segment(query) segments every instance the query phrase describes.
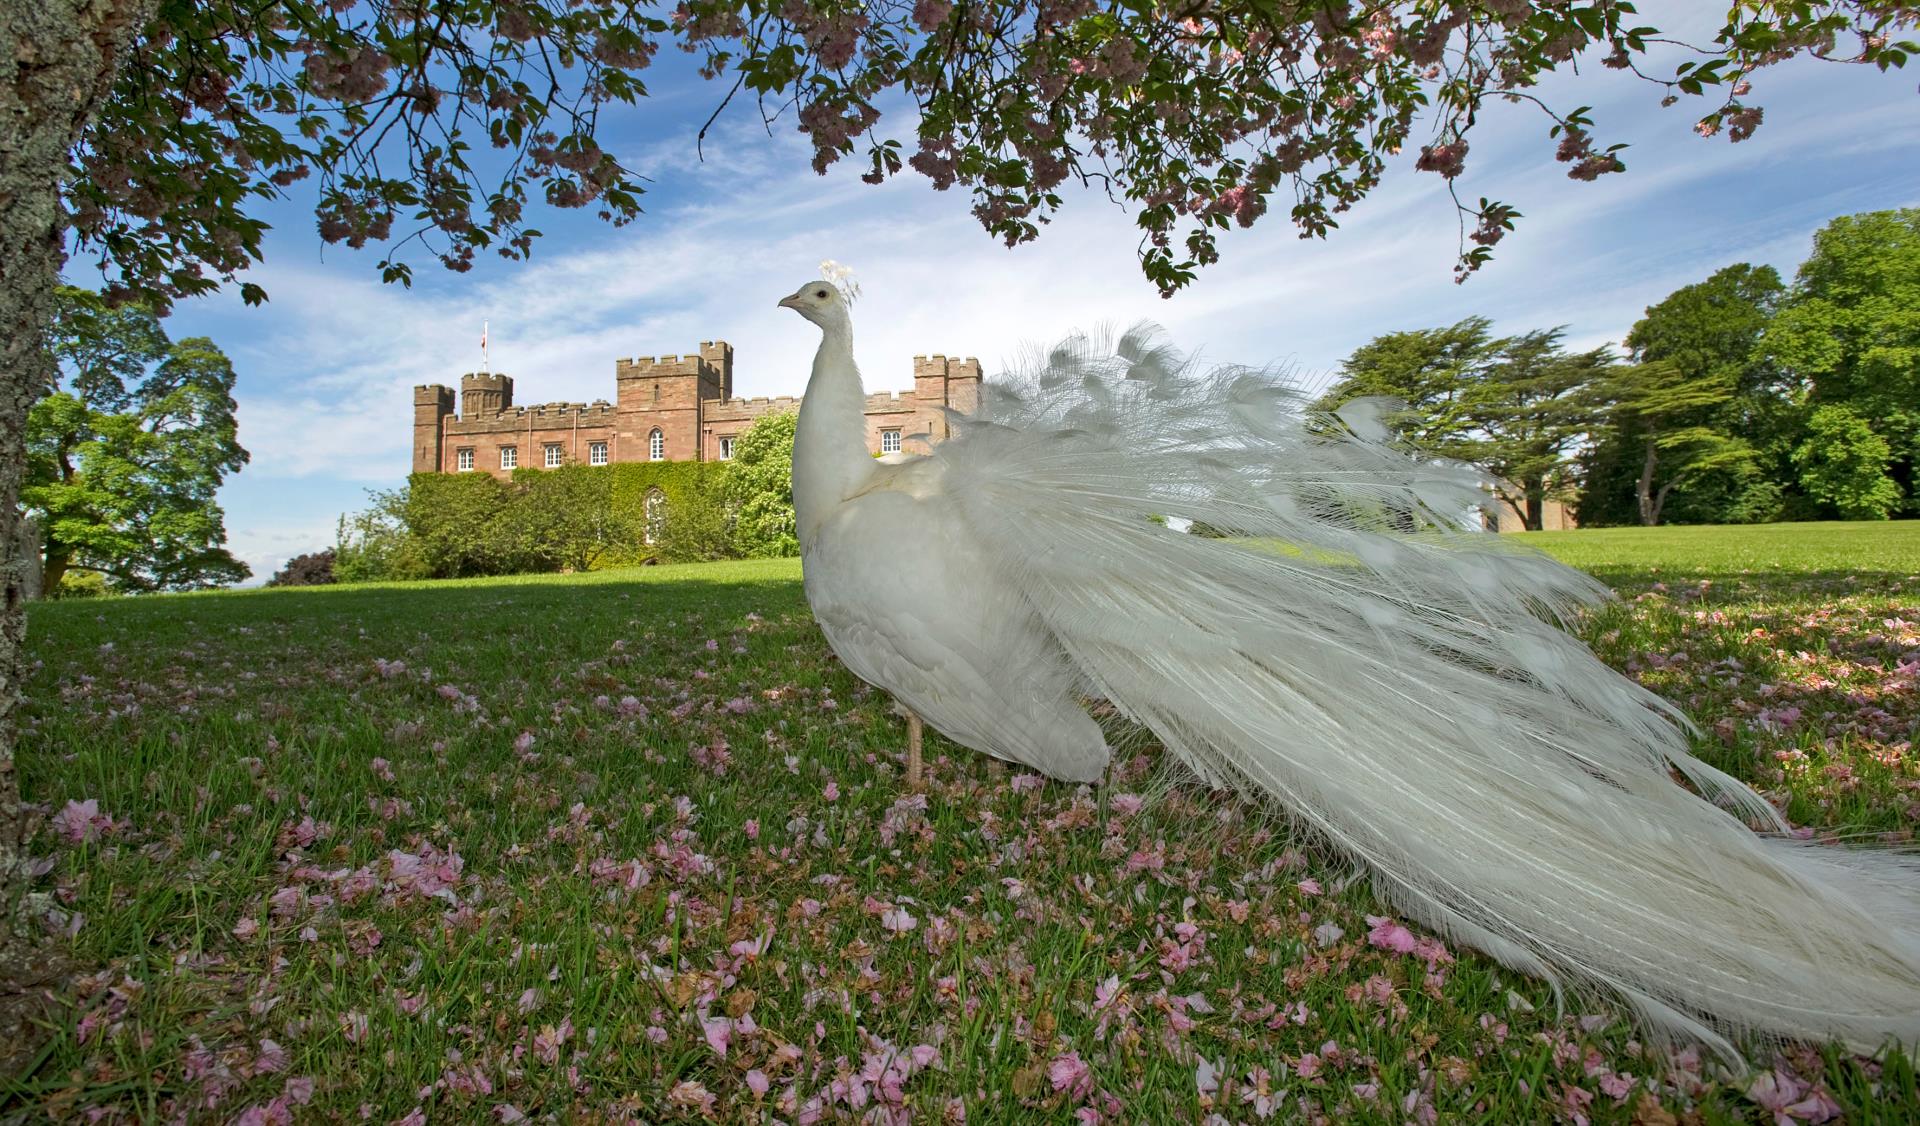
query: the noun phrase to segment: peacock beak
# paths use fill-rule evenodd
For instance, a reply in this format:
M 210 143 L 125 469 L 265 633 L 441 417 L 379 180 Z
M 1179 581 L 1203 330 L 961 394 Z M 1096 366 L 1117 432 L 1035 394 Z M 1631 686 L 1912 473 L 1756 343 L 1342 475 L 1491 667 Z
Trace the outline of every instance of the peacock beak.
M 784 307 L 794 309 L 797 311 L 800 307 L 800 294 L 794 294 L 780 299 L 777 303 L 777 307 Z

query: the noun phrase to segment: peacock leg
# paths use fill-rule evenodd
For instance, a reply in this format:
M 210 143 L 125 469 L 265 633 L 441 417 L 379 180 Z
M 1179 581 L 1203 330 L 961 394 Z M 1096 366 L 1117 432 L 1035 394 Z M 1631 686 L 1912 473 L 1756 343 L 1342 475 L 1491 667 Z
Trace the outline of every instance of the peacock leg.
M 922 760 L 923 722 L 917 713 L 909 709 L 907 713 L 908 729 L 907 786 L 912 790 L 919 790 L 922 786 Z

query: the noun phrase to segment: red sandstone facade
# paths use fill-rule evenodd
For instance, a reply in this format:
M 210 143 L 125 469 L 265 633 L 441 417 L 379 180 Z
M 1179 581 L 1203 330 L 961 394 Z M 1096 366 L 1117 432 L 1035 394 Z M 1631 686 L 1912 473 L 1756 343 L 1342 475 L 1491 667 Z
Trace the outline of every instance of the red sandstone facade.
M 738 435 L 764 414 L 799 410 L 799 397 L 741 399 L 732 397 L 734 349 L 723 341 L 703 343 L 697 353 L 615 361 L 616 400 L 514 407 L 512 378 L 498 373 L 470 373 L 462 376 L 458 414 L 452 388 L 435 384 L 415 387 L 413 472 L 485 471 L 503 477 L 516 468 L 640 461 L 727 460 Z M 915 357 L 913 391 L 868 395 L 866 407 L 868 445 L 873 452 L 892 452 L 918 439 L 937 442 L 947 437 L 946 409 L 967 413 L 977 407 L 981 374 L 977 359 Z

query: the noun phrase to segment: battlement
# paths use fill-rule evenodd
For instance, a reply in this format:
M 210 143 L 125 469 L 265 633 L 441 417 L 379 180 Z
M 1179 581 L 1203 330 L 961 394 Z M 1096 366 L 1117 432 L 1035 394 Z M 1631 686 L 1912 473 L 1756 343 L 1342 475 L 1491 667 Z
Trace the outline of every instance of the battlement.
M 734 348 L 724 341 L 703 341 L 695 352 L 628 357 L 615 360 L 616 398 L 589 402 L 561 401 L 514 406 L 512 377 L 496 372 L 468 372 L 459 379 L 459 414 L 454 414 L 455 390 L 437 383 L 415 387 L 415 472 L 482 471 L 495 474 L 556 464 L 598 464 L 655 460 L 701 460 L 728 457 L 728 444 L 757 419 L 802 408 L 800 395 L 736 397 L 732 394 Z M 875 392 L 864 397 L 869 446 L 878 453 L 907 439 L 939 441 L 947 436 L 946 412 L 970 410 L 977 401 L 981 373 L 978 359 L 934 354 L 913 357 L 911 389 Z
M 918 399 L 911 393 L 904 397 L 897 391 L 872 392 L 865 396 L 865 410 L 869 413 L 880 411 L 891 411 L 912 412 L 917 408 Z
M 676 367 L 689 363 L 697 364 L 701 357 L 697 354 L 677 355 L 673 353 L 659 356 L 641 356 L 616 360 L 616 369 L 635 369 Z
M 467 416 L 493 414 L 512 408 L 513 379 L 502 373 L 479 373 L 469 372 L 461 376 L 461 413 Z
M 703 415 L 706 422 L 748 422 L 767 415 L 798 411 L 801 404 L 801 397 L 789 396 L 772 397 L 732 398 L 711 400 L 706 403 Z
M 531 428 L 545 430 L 575 426 L 609 427 L 615 423 L 618 408 L 604 400 L 597 400 L 591 403 L 559 402 L 521 406 L 498 411 L 455 416 L 449 420 L 450 430 L 461 433 L 486 432 L 510 433 Z

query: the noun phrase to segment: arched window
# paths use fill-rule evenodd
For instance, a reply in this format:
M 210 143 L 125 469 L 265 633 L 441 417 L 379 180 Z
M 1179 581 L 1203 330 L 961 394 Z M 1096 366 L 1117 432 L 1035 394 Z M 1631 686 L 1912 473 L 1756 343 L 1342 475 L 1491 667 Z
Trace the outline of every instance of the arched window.
M 649 459 L 655 461 L 665 460 L 664 435 L 660 429 L 654 427 L 649 436 Z
M 656 487 L 648 491 L 643 502 L 643 542 L 648 545 L 656 544 L 663 534 L 667 511 L 667 503 L 663 492 Z

